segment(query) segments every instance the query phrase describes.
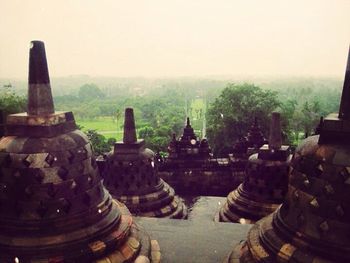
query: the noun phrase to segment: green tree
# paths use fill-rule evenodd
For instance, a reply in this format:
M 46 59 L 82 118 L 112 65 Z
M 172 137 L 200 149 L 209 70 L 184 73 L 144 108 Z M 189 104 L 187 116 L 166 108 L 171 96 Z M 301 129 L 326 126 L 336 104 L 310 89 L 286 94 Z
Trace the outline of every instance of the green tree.
M 87 130 L 85 133 L 89 139 L 93 147 L 95 155 L 97 156 L 108 152 L 111 150 L 111 145 L 107 142 L 105 137 L 102 135 L 96 132 L 96 130 Z
M 89 100 L 100 99 L 105 97 L 105 95 L 99 88 L 96 84 L 85 84 L 79 88 L 78 97 L 82 100 Z
M 140 128 L 139 127 L 138 132 L 139 138 L 145 139 L 154 136 L 154 129 L 152 127 L 148 126 L 145 126 Z
M 13 91 L 7 91 L 0 94 L 0 109 L 3 113 L 4 116 L 15 113 L 22 112 L 26 111 L 26 107 L 27 101 L 24 97 L 16 95 Z
M 279 106 L 280 106 L 280 102 L 277 97 L 277 93 L 269 90 L 264 90 L 252 84 L 245 84 L 239 85 L 233 84 L 228 84 L 218 98 L 216 98 L 214 102 L 210 104 L 207 114 L 207 119 L 208 123 L 207 128 L 207 133 L 208 139 L 214 151 L 218 155 L 223 155 L 231 148 L 233 143 L 241 136 L 246 134 L 255 117 L 259 118 L 259 122 L 262 127 L 262 131 L 266 134 L 268 130 L 269 120 L 269 114 Z

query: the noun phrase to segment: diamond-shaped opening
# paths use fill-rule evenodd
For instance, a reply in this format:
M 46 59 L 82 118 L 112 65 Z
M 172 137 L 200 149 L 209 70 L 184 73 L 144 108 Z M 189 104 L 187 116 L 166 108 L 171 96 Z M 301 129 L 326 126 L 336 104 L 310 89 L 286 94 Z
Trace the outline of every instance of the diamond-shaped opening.
M 315 198 L 310 201 L 310 205 L 316 208 L 319 208 L 319 204 L 316 198 Z
M 40 170 L 36 170 L 35 174 L 35 178 L 37 182 L 41 183 L 43 180 L 45 176 L 43 172 Z
M 65 167 L 60 167 L 58 171 L 58 175 L 62 180 L 66 180 L 68 176 L 69 172 Z
M 22 161 L 22 164 L 23 162 L 24 166 L 29 167 L 31 164 L 30 158 L 29 160 L 30 155 L 27 155 Z
M 68 153 L 68 157 L 67 158 L 70 163 L 72 163 L 74 161 L 75 157 L 75 156 L 71 150 L 69 150 Z
M 305 187 L 309 187 L 310 185 L 310 181 L 307 179 L 303 181 L 303 183 Z
M 54 155 L 53 157 L 53 155 L 49 153 L 45 159 L 45 161 L 48 165 L 49 163 L 49 166 L 53 166 L 52 165 L 55 161 L 56 159 Z

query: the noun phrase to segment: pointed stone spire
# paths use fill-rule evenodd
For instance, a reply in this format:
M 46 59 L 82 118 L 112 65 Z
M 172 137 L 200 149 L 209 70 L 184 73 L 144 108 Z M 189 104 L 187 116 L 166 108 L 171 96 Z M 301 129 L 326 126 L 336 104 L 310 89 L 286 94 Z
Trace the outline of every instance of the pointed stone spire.
M 142 139 L 137 140 L 135 128 L 135 122 L 132 108 L 126 108 L 125 113 L 124 135 L 123 142 L 117 142 L 114 146 L 114 151 L 107 156 L 106 169 L 104 180 L 106 187 L 115 199 L 124 203 L 133 214 L 140 216 L 177 218 L 185 218 L 187 215 L 186 207 L 180 199 L 174 195 L 174 190 L 158 176 L 158 165 L 161 161 L 161 155 L 155 156 L 153 151 L 145 147 L 145 141 Z M 174 135 L 172 143 L 169 147 L 176 149 L 176 139 Z M 135 200 L 140 200 L 140 202 L 135 202 Z
M 54 107 L 51 89 L 48 69 L 45 50 L 45 44 L 41 41 L 32 41 L 30 46 L 29 63 L 28 100 L 28 115 L 49 115 L 54 113 Z
M 341 119 L 350 119 L 350 45 L 348 54 L 346 71 L 345 73 L 345 77 L 344 81 L 343 88 L 340 105 L 339 113 L 338 117 Z
M 269 148 L 273 150 L 277 150 L 281 148 L 282 143 L 281 132 L 280 115 L 281 114 L 277 112 L 273 112 L 271 118 L 270 130 L 269 139 Z
M 188 118 L 187 116 L 186 127 L 191 127 L 190 120 L 189 116 Z
M 338 115 L 337 113 L 332 113 L 323 119 L 319 126 L 318 131 L 320 135 L 318 143 L 323 144 L 333 143 L 350 145 L 349 134 L 350 136 L 349 124 L 350 126 L 350 47 L 349 49 L 348 58 L 341 99 Z
M 123 142 L 127 144 L 137 143 L 137 140 L 134 115 L 133 108 L 126 108 L 125 110 L 124 129 Z

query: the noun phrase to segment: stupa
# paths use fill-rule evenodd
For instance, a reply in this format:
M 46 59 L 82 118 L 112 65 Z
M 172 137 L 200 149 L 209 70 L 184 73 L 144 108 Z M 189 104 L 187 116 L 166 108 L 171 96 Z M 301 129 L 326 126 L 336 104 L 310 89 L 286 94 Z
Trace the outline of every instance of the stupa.
M 258 122 L 258 118 L 256 117 L 255 116 L 253 125 L 250 128 L 246 137 L 247 141 L 247 145 L 249 148 L 258 149 L 265 144 L 267 144 L 268 143 L 261 130 Z
M 350 48 L 339 113 L 330 114 L 322 120 L 319 130 L 320 134 L 308 137 L 298 146 L 292 159 L 289 183 L 289 189 L 286 200 L 276 212 L 256 223 L 249 232 L 247 241 L 235 248 L 227 261 L 232 262 L 318 262 L 326 263 L 334 262 L 350 262 L 350 138 Z
M 107 164 L 104 183 L 107 188 L 114 198 L 124 203 L 134 215 L 142 216 L 155 217 L 183 218 L 187 217 L 187 209 L 183 202 L 176 196 L 174 190 L 164 181 L 159 177 L 157 163 L 154 159 L 155 153 L 146 147 L 143 139 L 137 141 L 133 109 L 128 107 L 125 111 L 124 134 L 123 141 L 115 143 L 114 150 L 107 155 Z
M 219 220 L 226 222 L 253 223 L 276 210 L 283 201 L 288 188 L 288 174 L 289 164 L 291 157 L 289 146 L 282 145 L 280 119 L 280 114 L 273 111 L 270 130 L 269 144 L 264 144 L 257 153 L 250 156 L 246 168 L 246 175 L 242 184 L 228 195 L 227 200 L 219 212 Z
M 113 200 L 102 184 L 92 152 L 92 148 L 86 136 L 77 129 L 72 112 L 58 112 L 54 109 L 44 44 L 40 41 L 32 41 L 30 49 L 28 97 L 28 112 L 9 115 L 7 119 L 5 135 L 0 141 L 0 263 L 65 262 L 134 262 L 151 262 L 151 244 L 149 236 L 139 227 L 135 225 L 129 212 L 123 204 Z M 154 262 L 159 262 L 159 254 L 154 253 Z
M 176 135 L 174 133 L 170 144 L 169 142 L 168 151 L 169 155 L 167 159 L 167 163 L 173 163 L 182 162 L 185 160 L 208 160 L 211 156 L 211 150 L 208 143 L 206 139 L 199 140 L 194 132 L 194 130 L 191 125 L 189 118 L 187 116 L 186 125 L 183 130 L 183 133 L 179 140 L 176 139 Z
M 254 117 L 254 122 L 250 128 L 246 136 L 240 136 L 236 141 L 233 146 L 232 152 L 229 155 L 231 166 L 234 176 L 244 178 L 249 156 L 255 153 L 257 153 L 260 147 L 268 143 L 263 134 L 258 123 L 258 117 Z

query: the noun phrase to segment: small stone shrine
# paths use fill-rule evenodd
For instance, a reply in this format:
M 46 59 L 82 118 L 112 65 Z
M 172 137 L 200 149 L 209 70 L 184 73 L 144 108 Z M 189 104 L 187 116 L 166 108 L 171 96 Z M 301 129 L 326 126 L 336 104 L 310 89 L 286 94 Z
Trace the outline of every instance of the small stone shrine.
M 123 141 L 115 143 L 114 150 L 107 155 L 107 166 L 105 172 L 105 177 L 104 184 L 114 198 L 124 203 L 134 215 L 142 216 L 155 217 L 183 218 L 187 217 L 187 209 L 183 202 L 176 196 L 174 190 L 164 181 L 158 176 L 158 167 L 154 159 L 154 152 L 145 147 L 145 140 L 137 140 L 135 126 L 133 108 L 127 108 L 125 111 L 124 134 Z
M 280 121 L 280 114 L 273 111 L 270 129 L 269 145 L 264 144 L 257 153 L 250 156 L 247 164 L 246 175 L 242 184 L 228 195 L 227 200 L 219 212 L 219 220 L 224 222 L 253 223 L 276 210 L 283 201 L 288 188 L 288 174 L 289 164 L 291 157 L 289 146 L 282 145 Z
M 246 135 L 248 149 L 249 148 L 258 149 L 265 144 L 267 144 L 268 143 L 261 130 L 258 122 L 258 118 L 256 117 L 254 118 L 254 122 L 253 124 L 249 130 L 247 136 Z
M 208 160 L 211 156 L 211 150 L 208 143 L 206 139 L 198 140 L 190 123 L 190 119 L 187 117 L 187 122 L 182 135 L 180 139 L 176 141 L 176 137 L 174 133 L 171 143 L 169 143 L 168 150 L 169 155 L 167 159 L 167 163 L 172 163 L 183 162 L 183 160 Z
M 318 262 L 326 263 L 335 262 L 350 262 L 350 138 L 350 48 L 341 100 L 339 114 L 333 113 L 323 119 L 319 128 L 319 134 L 306 138 L 297 148 L 292 160 L 289 178 L 289 189 L 286 200 L 280 208 L 274 213 L 257 222 L 251 229 L 245 242 L 235 248 L 229 257 L 228 262 Z
M 0 141 L 0 262 L 4 263 L 65 262 L 107 262 L 111 263 L 124 262 L 159 262 L 159 250 L 152 252 L 154 260 L 150 258 L 152 248 L 149 236 L 138 226 L 133 223 L 133 219 L 125 206 L 113 200 L 102 184 L 92 152 L 91 145 L 85 135 L 77 129 L 72 112 L 55 112 L 51 90 L 44 44 L 40 41 L 32 41 L 30 49 L 28 100 L 28 112 L 9 115 L 7 119 L 5 135 Z

